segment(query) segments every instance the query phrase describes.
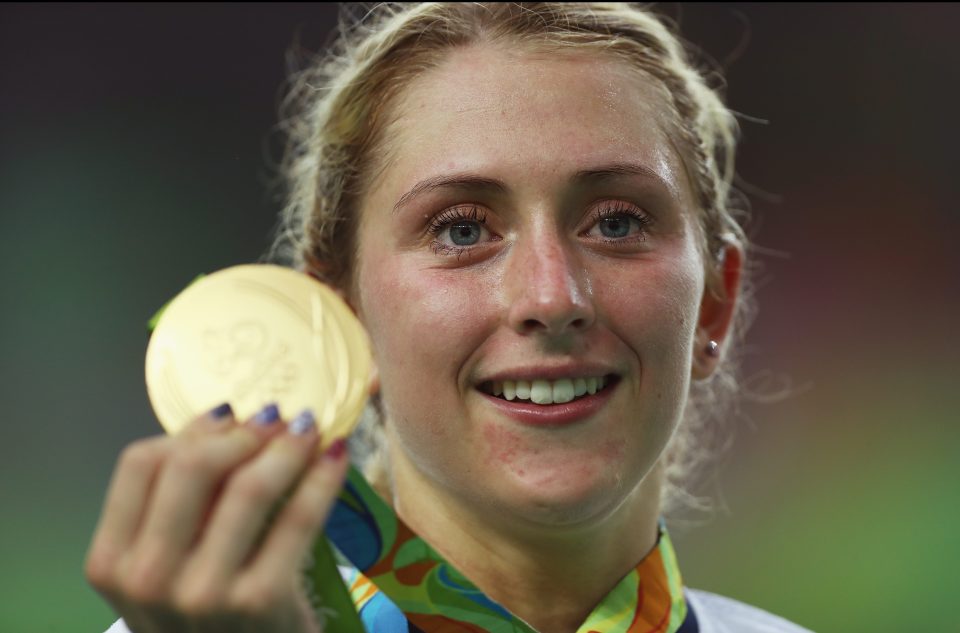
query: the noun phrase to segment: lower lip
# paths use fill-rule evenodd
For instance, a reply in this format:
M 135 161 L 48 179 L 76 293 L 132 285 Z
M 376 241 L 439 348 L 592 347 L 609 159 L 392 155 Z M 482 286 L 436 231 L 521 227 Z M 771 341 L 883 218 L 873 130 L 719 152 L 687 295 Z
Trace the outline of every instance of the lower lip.
M 534 426 L 565 426 L 584 421 L 591 416 L 595 414 L 607 403 L 618 384 L 614 382 L 595 394 L 582 397 L 567 403 L 546 405 L 538 405 L 526 400 L 519 400 L 509 401 L 477 390 L 484 398 L 501 412 L 521 423 Z

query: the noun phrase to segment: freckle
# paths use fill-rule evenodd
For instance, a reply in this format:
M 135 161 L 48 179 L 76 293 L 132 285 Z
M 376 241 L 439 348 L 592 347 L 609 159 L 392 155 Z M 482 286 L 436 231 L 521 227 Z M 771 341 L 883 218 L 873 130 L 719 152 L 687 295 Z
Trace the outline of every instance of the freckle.
M 622 456 L 624 443 L 623 441 L 611 440 L 604 443 L 602 447 L 602 451 L 605 458 L 609 461 L 615 460 Z
M 517 435 L 506 430 L 491 424 L 483 426 L 483 433 L 485 437 L 489 454 L 490 461 L 503 463 L 512 461 L 517 453 L 517 446 L 518 439 Z

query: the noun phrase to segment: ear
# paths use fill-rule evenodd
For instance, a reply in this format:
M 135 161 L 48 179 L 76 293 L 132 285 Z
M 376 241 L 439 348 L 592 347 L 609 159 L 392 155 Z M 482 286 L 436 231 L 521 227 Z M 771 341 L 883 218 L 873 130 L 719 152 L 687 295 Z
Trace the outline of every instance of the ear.
M 380 388 L 379 370 L 374 358 L 371 359 L 369 385 L 368 390 L 368 395 L 372 397 L 378 393 Z M 348 306 L 357 318 L 362 320 L 360 312 L 348 294 L 340 288 L 330 286 L 336 293 Z
M 325 282 L 315 273 L 302 267 L 300 272 L 304 272 L 318 281 L 326 285 L 337 294 L 357 317 L 360 318 L 360 313 L 347 293 L 342 289 Z M 378 393 L 380 389 L 379 371 L 375 361 L 372 357 L 371 362 L 369 382 L 368 395 L 372 396 Z
M 369 383 L 368 395 L 371 397 L 379 393 L 380 387 L 379 371 L 375 361 L 371 360 L 370 385 Z
M 709 273 L 701 302 L 694 342 L 692 369 L 692 379 L 704 380 L 713 374 L 725 350 L 724 344 L 728 341 L 728 337 L 739 295 L 743 261 L 743 251 L 737 244 L 727 244 L 722 252 L 717 268 Z M 708 349 L 711 341 L 717 342 L 718 346 L 716 353 L 711 354 Z

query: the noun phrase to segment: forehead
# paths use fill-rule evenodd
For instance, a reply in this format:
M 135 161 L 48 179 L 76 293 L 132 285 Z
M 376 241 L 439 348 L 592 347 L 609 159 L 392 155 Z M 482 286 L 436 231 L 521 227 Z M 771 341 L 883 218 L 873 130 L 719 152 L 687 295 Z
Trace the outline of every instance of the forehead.
M 439 65 L 423 73 L 407 86 L 397 100 L 387 142 L 390 160 L 382 174 L 384 186 L 407 187 L 421 178 L 452 171 L 483 171 L 494 177 L 529 176 L 546 185 L 553 179 L 601 164 L 643 163 L 679 191 L 687 189 L 681 162 L 668 134 L 670 111 L 658 85 L 636 69 L 611 56 L 587 52 L 536 52 L 490 44 L 480 44 L 451 50 Z

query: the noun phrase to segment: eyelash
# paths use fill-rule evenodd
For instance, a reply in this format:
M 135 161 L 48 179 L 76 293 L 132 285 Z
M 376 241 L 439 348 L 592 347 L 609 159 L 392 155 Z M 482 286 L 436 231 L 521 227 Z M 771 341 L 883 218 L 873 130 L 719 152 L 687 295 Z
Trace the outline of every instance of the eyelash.
M 452 223 L 465 220 L 478 222 L 483 226 L 486 222 L 486 213 L 481 210 L 478 206 L 474 205 L 469 207 L 469 211 L 465 211 L 466 207 L 454 207 L 443 211 L 432 219 L 427 231 L 434 236 L 438 235 Z
M 620 239 L 604 238 L 603 243 L 624 243 L 644 241 L 647 233 L 646 229 L 653 221 L 651 217 L 630 204 L 619 201 L 611 201 L 605 206 L 598 208 L 592 213 L 593 221 L 590 228 L 607 218 L 622 216 L 628 216 L 637 221 L 640 231 L 634 236 Z M 474 221 L 482 225 L 486 225 L 486 213 L 474 205 L 469 207 L 454 207 L 443 211 L 433 218 L 428 227 L 427 232 L 436 238 L 453 223 L 460 221 Z M 446 244 L 437 239 L 433 239 L 430 246 L 436 255 L 454 255 L 459 259 L 470 247 L 457 247 Z
M 428 228 L 428 233 L 436 238 L 453 223 L 460 221 L 474 221 L 482 225 L 486 225 L 486 213 L 474 205 L 469 207 L 454 207 L 443 211 L 432 219 Z M 433 239 L 430 246 L 436 255 L 455 255 L 458 259 L 470 248 L 453 246 L 445 244 L 438 239 Z
M 614 217 L 623 216 L 627 216 L 637 221 L 639 226 L 639 230 L 637 234 L 631 237 L 616 239 L 606 237 L 603 241 L 607 243 L 641 242 L 646 240 L 648 227 L 653 223 L 653 218 L 636 207 L 627 203 L 620 201 L 608 201 L 604 206 L 597 209 L 592 213 L 593 221 L 591 229 L 604 219 Z

